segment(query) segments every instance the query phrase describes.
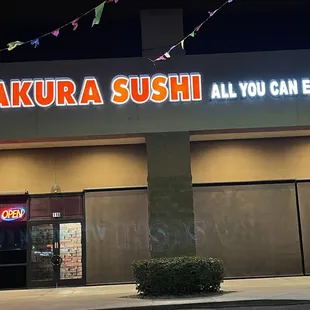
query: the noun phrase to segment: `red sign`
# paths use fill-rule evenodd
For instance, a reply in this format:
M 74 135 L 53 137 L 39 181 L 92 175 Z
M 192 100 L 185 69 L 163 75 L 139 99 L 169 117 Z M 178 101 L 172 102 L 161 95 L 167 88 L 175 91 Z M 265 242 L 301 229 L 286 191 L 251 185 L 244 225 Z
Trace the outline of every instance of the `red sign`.
M 12 206 L 0 208 L 0 221 L 3 222 L 16 222 L 25 221 L 26 219 L 26 207 L 23 205 L 14 205 Z

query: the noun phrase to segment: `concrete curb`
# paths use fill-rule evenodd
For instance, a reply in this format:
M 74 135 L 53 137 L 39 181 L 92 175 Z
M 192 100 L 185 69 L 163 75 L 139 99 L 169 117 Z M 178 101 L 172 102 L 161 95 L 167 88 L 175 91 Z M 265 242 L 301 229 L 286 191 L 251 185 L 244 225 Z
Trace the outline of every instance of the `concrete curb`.
M 111 308 L 95 309 L 98 310 L 158 310 L 174 310 L 198 309 L 215 308 L 219 309 L 221 308 L 244 307 L 256 307 L 275 306 L 306 305 L 310 305 L 310 300 L 286 300 L 253 300 L 216 302 L 208 302 L 176 304 L 168 305 L 151 305 L 145 306 L 143 305 L 139 306 L 117 307 Z

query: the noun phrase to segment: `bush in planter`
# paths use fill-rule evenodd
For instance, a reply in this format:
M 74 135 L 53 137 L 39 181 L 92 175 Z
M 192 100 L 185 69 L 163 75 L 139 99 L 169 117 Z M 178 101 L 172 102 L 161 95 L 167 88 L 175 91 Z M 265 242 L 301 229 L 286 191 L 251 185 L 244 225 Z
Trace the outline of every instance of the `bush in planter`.
M 223 263 L 220 260 L 211 258 L 191 257 L 177 257 L 175 258 L 163 258 L 135 261 L 132 265 L 133 272 L 136 282 L 136 287 L 139 294 L 146 296 L 182 295 L 186 295 L 213 292 L 218 292 L 223 281 L 224 273 Z

